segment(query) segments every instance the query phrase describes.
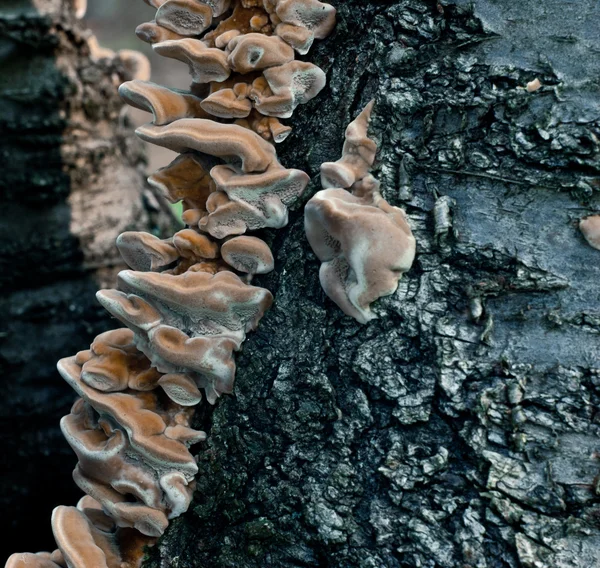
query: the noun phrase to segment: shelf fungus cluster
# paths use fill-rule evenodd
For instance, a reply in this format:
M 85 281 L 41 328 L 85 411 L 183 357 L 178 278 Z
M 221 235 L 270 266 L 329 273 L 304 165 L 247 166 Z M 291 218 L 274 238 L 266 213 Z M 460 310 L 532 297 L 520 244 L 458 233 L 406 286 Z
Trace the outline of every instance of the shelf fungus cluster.
M 320 280 L 324 291 L 344 312 L 363 324 L 375 318 L 370 305 L 377 299 L 395 292 L 402 274 L 410 269 L 415 255 L 415 241 L 403 210 L 390 205 L 379 193 L 379 184 L 369 172 L 374 161 L 377 149 L 376 143 L 368 137 L 367 131 L 373 106 L 372 101 L 347 128 L 342 157 L 336 162 L 328 162 L 321 165 L 321 181 L 324 189 L 316 194 L 307 204 L 305 212 L 305 230 L 310 245 L 321 263 Z
M 191 428 L 193 409 L 204 398 L 213 405 L 219 396 L 233 391 L 236 353 L 274 300 L 268 290 L 251 284 L 254 276 L 274 269 L 274 259 L 268 244 L 250 233 L 259 229 L 284 227 L 288 221 L 288 206 L 302 194 L 310 178 L 303 172 L 280 165 L 274 145 L 286 139 L 292 129 L 279 121 L 291 116 L 297 106 L 316 96 L 325 84 L 325 73 L 315 65 L 295 59 L 295 53 L 305 55 L 315 39 L 327 37 L 335 23 L 335 8 L 315 0 L 144 0 L 157 11 L 154 20 L 138 27 L 137 36 L 151 44 L 158 54 L 188 63 L 193 83 L 188 91 L 174 90 L 139 79 L 124 84 L 119 91 L 126 102 L 153 114 L 153 122 L 138 129 L 138 137 L 180 153 L 175 161 L 150 176 L 149 183 L 173 202 L 182 202 L 185 228 L 165 240 L 146 233 L 125 232 L 116 243 L 129 269 L 119 274 L 117 289 L 98 292 L 98 300 L 125 327 L 99 335 L 89 349 L 59 362 L 59 371 L 80 397 L 60 425 L 78 460 L 73 479 L 85 494 L 76 507 L 58 507 L 52 515 L 52 528 L 58 548 L 54 552 L 13 554 L 6 568 L 133 568 L 141 565 L 143 549 L 163 533 L 171 519 L 185 512 L 191 502 L 197 465 L 189 446 L 206 439 L 205 433 Z

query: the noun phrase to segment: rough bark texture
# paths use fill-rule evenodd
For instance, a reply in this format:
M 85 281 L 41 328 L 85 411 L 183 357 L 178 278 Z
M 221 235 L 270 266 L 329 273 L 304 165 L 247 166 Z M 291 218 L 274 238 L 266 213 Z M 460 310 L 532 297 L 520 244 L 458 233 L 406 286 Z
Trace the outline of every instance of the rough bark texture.
M 119 83 L 131 77 L 118 59 L 92 60 L 87 39 L 91 34 L 74 19 L 71 3 L 63 0 L 3 0 L 0 4 L 0 153 L 2 160 L 0 179 L 0 368 L 3 384 L 1 452 L 3 471 L 0 483 L 2 553 L 30 547 L 49 548 L 54 545 L 48 521 L 53 507 L 60 503 L 74 504 L 80 493 L 72 482 L 73 455 L 60 433 L 59 420 L 69 409 L 75 396 L 56 371 L 56 361 L 85 347 L 96 334 L 115 325 L 93 296 L 100 285 L 112 284 L 118 257 L 113 240 L 126 228 L 156 229 L 164 219 L 143 196 L 144 164 L 139 144 L 133 136 L 116 91 Z
M 365 327 L 346 317 L 323 295 L 318 280 L 318 263 L 305 241 L 301 205 L 285 231 L 270 234 L 277 263 L 276 273 L 256 280 L 275 293 L 276 303 L 244 346 L 238 369 L 236 393 L 197 416 L 197 427 L 209 431 L 209 441 L 198 449 L 198 489 L 191 510 L 173 522 L 146 562 L 145 567 L 449 567 L 600 567 L 598 413 L 600 390 L 600 253 L 586 245 L 577 229 L 577 219 L 600 208 L 598 146 L 600 111 L 598 96 L 598 5 L 593 0 L 495 1 L 338 1 L 339 21 L 336 33 L 313 49 L 309 57 L 328 72 L 328 88 L 290 120 L 296 131 L 280 148 L 281 163 L 307 170 L 314 178 L 306 199 L 317 190 L 319 163 L 339 158 L 345 126 L 373 96 L 377 101 L 371 132 L 380 140 L 378 171 L 386 200 L 406 208 L 418 243 L 418 259 L 395 295 L 378 303 L 379 319 Z M 538 77 L 542 88 L 530 93 L 524 87 Z

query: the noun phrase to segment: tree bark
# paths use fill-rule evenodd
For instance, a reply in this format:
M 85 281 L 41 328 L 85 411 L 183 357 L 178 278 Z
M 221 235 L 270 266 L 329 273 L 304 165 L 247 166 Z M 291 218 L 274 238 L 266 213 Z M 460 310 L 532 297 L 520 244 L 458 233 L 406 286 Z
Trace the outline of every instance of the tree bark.
M 71 478 L 74 456 L 60 433 L 59 419 L 68 412 L 75 395 L 56 373 L 56 361 L 85 347 L 95 335 L 115 325 L 95 301 L 96 289 L 113 284 L 115 275 L 121 264 L 113 241 L 119 233 L 129 228 L 157 231 L 169 220 L 144 191 L 144 161 L 140 143 L 134 138 L 116 88 L 132 75 L 126 59 L 96 50 L 90 33 L 76 20 L 71 2 L 60 0 L 3 0 L 0 7 L 0 153 L 3 165 L 0 176 L 0 371 L 4 384 L 2 411 L 2 462 L 4 471 L 0 484 L 0 506 L 4 512 L 1 529 L 3 554 L 35 545 L 45 549 L 54 546 L 48 522 L 54 505 L 75 502 L 80 494 Z
M 197 450 L 200 470 L 194 503 L 150 552 L 145 567 L 445 567 L 600 567 L 598 414 L 600 358 L 600 253 L 587 245 L 577 230 L 578 219 L 600 209 L 598 145 L 600 107 L 597 94 L 599 36 L 592 30 L 600 14 L 593 0 L 503 3 L 492 0 L 404 0 L 389 2 L 339 1 L 337 31 L 307 56 L 328 72 L 328 87 L 290 120 L 295 132 L 278 150 L 282 164 L 307 170 L 314 179 L 304 200 L 318 190 L 319 164 L 340 157 L 344 128 L 373 96 L 376 102 L 371 131 L 379 143 L 377 172 L 386 200 L 407 210 L 418 244 L 417 260 L 395 294 L 377 303 L 378 320 L 364 326 L 345 316 L 324 295 L 318 281 L 319 265 L 303 234 L 302 203 L 291 214 L 289 227 L 271 234 L 277 269 L 255 281 L 275 293 L 276 303 L 244 345 L 239 360 L 235 396 L 223 397 L 213 410 L 198 411 L 196 428 L 208 431 L 210 439 Z

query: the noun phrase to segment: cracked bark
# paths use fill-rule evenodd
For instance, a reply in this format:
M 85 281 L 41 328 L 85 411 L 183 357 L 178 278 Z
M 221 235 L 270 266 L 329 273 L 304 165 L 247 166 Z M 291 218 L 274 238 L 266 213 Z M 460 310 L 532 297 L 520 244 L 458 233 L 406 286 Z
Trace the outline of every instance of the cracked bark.
M 0 372 L 3 382 L 0 502 L 2 509 L 2 556 L 35 544 L 42 548 L 54 547 L 48 519 L 54 505 L 75 502 L 80 493 L 72 482 L 73 454 L 60 433 L 59 421 L 74 401 L 74 393 L 56 373 L 56 361 L 83 348 L 98 333 L 115 325 L 97 303 L 94 295 L 98 287 L 112 284 L 120 262 L 113 241 L 121 231 L 132 228 L 158 231 L 168 220 L 143 193 L 145 167 L 140 145 L 133 135 L 117 93 L 119 83 L 131 77 L 118 60 L 92 61 L 86 39 L 91 34 L 74 18 L 69 2 L 60 0 L 4 0 L 0 4 L 0 153 L 3 165 L 0 174 Z
M 379 319 L 364 327 L 346 317 L 323 295 L 318 282 L 318 263 L 304 239 L 301 203 L 287 228 L 272 235 L 277 271 L 256 281 L 274 292 L 277 302 L 245 344 L 238 362 L 236 394 L 197 416 L 197 426 L 209 431 L 209 440 L 198 449 L 200 471 L 194 504 L 150 553 L 145 567 L 449 567 L 600 567 L 598 514 L 600 345 L 599 338 L 600 256 L 578 234 L 577 219 L 600 208 L 598 146 L 600 108 L 597 91 L 599 36 L 594 30 L 600 10 L 592 0 L 532 2 L 402 0 L 393 2 L 337 2 L 339 21 L 336 32 L 312 51 L 310 58 L 328 72 L 328 88 L 293 117 L 294 134 L 279 149 L 282 164 L 307 170 L 314 179 L 305 200 L 318 189 L 319 163 L 339 158 L 344 127 L 373 96 L 377 101 L 371 131 L 380 143 L 377 170 L 386 200 L 407 210 L 418 244 L 418 259 L 393 296 L 378 302 Z M 525 86 L 537 77 L 543 86 L 532 93 Z

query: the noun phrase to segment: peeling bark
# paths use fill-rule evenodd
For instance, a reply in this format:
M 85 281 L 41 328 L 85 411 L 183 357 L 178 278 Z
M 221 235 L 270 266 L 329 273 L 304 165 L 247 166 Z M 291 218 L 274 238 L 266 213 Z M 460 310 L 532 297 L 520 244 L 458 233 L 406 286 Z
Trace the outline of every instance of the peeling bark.
M 53 505 L 75 502 L 79 493 L 72 482 L 73 456 L 59 431 L 59 421 L 73 403 L 73 393 L 56 372 L 56 361 L 88 344 L 96 334 L 114 325 L 94 297 L 97 287 L 111 284 L 121 263 L 113 241 L 125 229 L 157 230 L 170 221 L 143 192 L 145 166 L 140 143 L 134 138 L 116 88 L 131 75 L 118 58 L 94 58 L 90 52 L 89 31 L 75 19 L 71 3 L 61 0 L 4 0 L 0 6 L 0 120 L 2 168 L 0 175 L 0 289 L 0 372 L 3 378 L 2 431 L 3 476 L 0 485 L 0 505 L 5 512 L 0 530 L 5 554 L 30 544 L 32 534 L 40 547 L 53 546 L 48 521 Z
M 194 503 L 150 553 L 145 567 L 296 567 L 300 566 L 387 567 L 600 567 L 598 415 L 600 356 L 600 256 L 577 231 L 578 219 L 600 209 L 598 64 L 598 5 L 590 0 L 504 3 L 487 0 L 364 2 L 338 2 L 337 32 L 311 51 L 310 59 L 328 72 L 328 88 L 290 120 L 295 132 L 280 147 L 282 163 L 307 171 L 314 178 L 306 199 L 318 189 L 318 165 L 339 158 L 345 126 L 372 97 L 377 98 L 371 132 L 379 140 L 378 173 L 385 199 L 406 209 L 418 244 L 417 263 L 403 278 L 397 293 L 374 306 L 380 318 L 363 327 L 344 315 L 324 295 L 318 282 L 318 264 L 303 235 L 302 203 L 290 217 L 289 228 L 272 235 L 277 271 L 255 281 L 275 293 L 276 304 L 249 338 L 238 361 L 236 393 L 199 415 L 195 427 L 209 432 L 209 440 L 198 448 L 200 474 Z

